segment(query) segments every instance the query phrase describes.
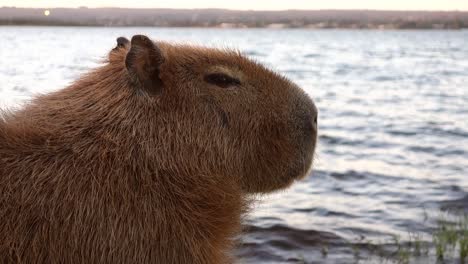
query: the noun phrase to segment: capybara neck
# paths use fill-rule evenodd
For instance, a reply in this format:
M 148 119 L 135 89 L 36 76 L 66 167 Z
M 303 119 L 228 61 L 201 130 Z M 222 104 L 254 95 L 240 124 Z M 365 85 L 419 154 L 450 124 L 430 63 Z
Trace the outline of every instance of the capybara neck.
M 311 100 L 295 84 L 234 52 L 149 41 L 145 36 L 134 36 L 131 42 L 121 37 L 103 66 L 88 73 L 65 89 L 35 98 L 21 109 L 3 114 L 0 120 L 0 240 L 0 263 L 226 263 L 232 261 L 230 250 L 240 229 L 240 220 L 247 207 L 250 194 L 269 192 L 287 187 L 295 180 L 308 174 L 312 161 L 316 138 L 316 110 Z

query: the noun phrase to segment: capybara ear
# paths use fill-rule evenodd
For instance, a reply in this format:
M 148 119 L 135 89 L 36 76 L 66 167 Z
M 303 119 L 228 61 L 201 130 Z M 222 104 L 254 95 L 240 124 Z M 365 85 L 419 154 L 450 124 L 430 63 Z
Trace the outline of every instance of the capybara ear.
M 136 35 L 132 37 L 130 45 L 131 45 L 129 52 L 127 54 L 125 62 L 126 67 L 132 79 L 138 88 L 142 89 L 151 95 L 159 95 L 162 91 L 163 83 L 159 76 L 161 64 L 165 61 L 161 51 L 158 46 L 147 37 L 143 35 Z
M 130 42 L 127 38 L 123 37 L 120 37 L 116 39 L 117 43 L 116 49 L 117 48 L 123 48 L 129 45 L 130 43 Z

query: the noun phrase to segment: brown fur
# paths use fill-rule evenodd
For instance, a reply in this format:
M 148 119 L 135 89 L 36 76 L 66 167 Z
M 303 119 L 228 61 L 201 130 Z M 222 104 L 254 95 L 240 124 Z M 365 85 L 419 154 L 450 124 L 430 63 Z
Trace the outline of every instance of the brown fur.
M 234 236 L 239 232 L 241 215 L 246 210 L 248 193 L 264 193 L 287 187 L 296 179 L 306 175 L 311 165 L 316 136 L 315 118 L 316 110 L 311 100 L 292 83 L 235 52 L 157 42 L 154 50 L 147 50 L 132 39 L 132 44 L 122 41 L 110 53 L 105 65 L 87 74 L 65 89 L 36 98 L 22 109 L 0 117 L 0 263 L 224 263 L 232 261 L 229 254 Z M 203 81 L 204 75 L 223 70 L 241 80 L 239 87 L 221 88 Z M 129 51 L 136 52 L 133 61 L 128 62 Z M 144 49 L 146 53 L 141 53 L 137 48 Z

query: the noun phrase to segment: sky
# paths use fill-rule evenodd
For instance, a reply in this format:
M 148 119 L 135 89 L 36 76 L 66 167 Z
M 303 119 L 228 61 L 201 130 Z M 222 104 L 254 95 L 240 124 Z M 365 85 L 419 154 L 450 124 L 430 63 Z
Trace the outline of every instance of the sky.
M 468 11 L 468 0 L 365 0 L 262 0 L 236 0 L 232 1 L 212 0 L 175 0 L 167 1 L 145 0 L 0 0 L 0 6 L 32 7 L 41 8 L 68 7 L 78 7 L 82 6 L 93 7 L 114 7 L 137 8 L 220 8 L 246 10 L 274 10 L 297 9 L 364 9 L 387 10 L 452 10 Z

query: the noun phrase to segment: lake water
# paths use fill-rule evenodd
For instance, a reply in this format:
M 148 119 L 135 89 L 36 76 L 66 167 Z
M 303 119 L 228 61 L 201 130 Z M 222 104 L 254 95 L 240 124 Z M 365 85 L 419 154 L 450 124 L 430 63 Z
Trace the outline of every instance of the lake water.
M 242 263 L 391 263 L 397 261 L 395 240 L 408 241 L 410 233 L 417 233 L 422 241 L 430 243 L 440 210 L 468 210 L 468 31 L 397 31 L 210 29 L 29 27 L 0 27 L 0 104 L 13 107 L 38 94 L 62 88 L 88 69 L 98 65 L 115 43 L 116 37 L 146 34 L 154 39 L 192 43 L 220 47 L 232 47 L 288 76 L 313 97 L 319 109 L 319 142 L 314 174 L 285 191 L 263 197 L 245 221 L 245 232 L 236 251 Z M 434 253 L 432 249 L 421 257 L 410 257 L 412 263 L 434 263 Z M 456 257 L 447 261 L 457 262 Z

